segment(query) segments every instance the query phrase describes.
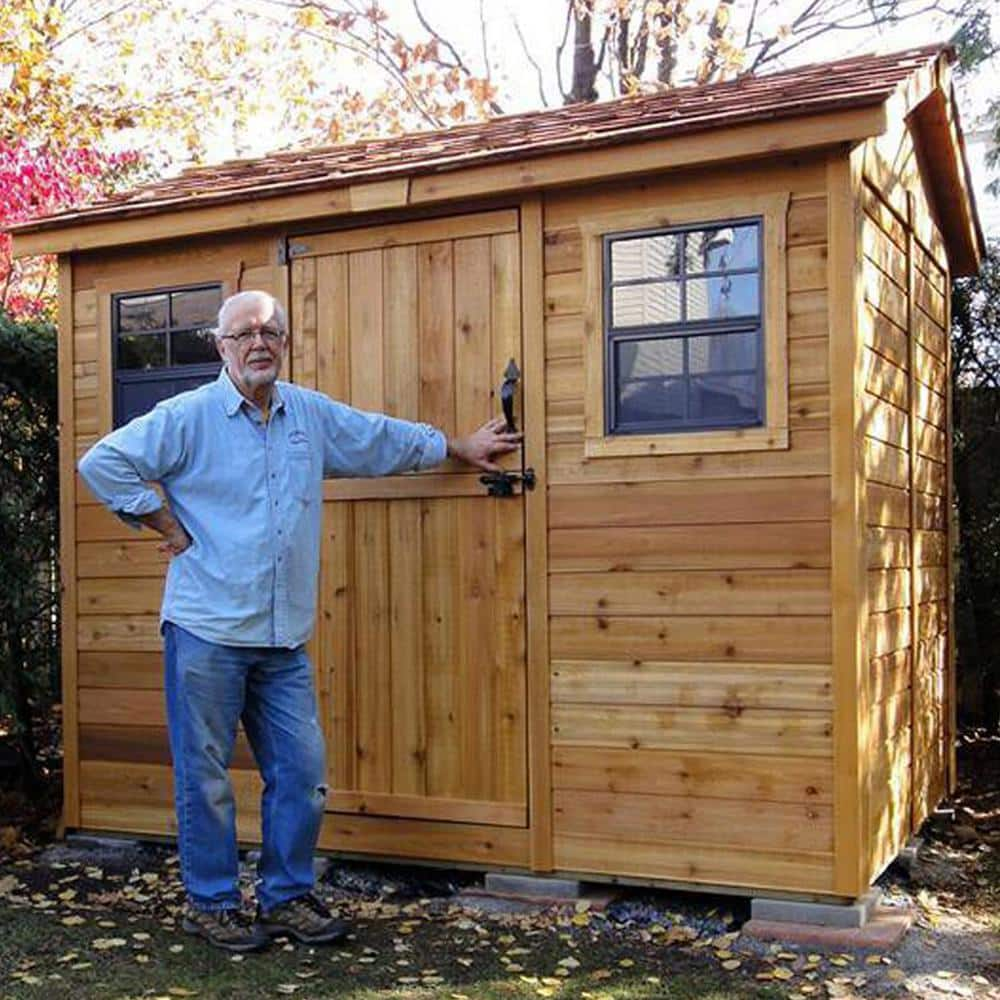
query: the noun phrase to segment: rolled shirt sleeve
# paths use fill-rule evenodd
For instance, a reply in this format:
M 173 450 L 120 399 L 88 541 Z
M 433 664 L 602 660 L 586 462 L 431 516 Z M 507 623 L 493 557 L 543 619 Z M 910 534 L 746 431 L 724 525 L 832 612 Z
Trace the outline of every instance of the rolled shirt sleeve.
M 427 424 L 414 422 L 359 410 L 323 396 L 324 476 L 360 477 L 382 476 L 435 467 L 447 457 L 447 439 L 441 431 Z
M 169 404 L 160 404 L 151 411 L 104 437 L 85 453 L 78 465 L 81 476 L 96 497 L 127 524 L 137 529 L 143 527 L 139 517 L 157 510 L 163 505 L 161 497 L 147 484 L 161 480 L 182 460 L 184 449 L 182 426 Z

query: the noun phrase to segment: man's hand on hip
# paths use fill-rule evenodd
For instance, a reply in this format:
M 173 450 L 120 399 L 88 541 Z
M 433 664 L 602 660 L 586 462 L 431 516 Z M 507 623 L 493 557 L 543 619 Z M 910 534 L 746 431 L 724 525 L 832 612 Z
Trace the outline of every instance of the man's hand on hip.
M 488 421 L 470 435 L 462 437 L 448 439 L 448 454 L 470 464 L 487 471 L 500 471 L 500 467 L 492 460 L 497 456 L 517 450 L 522 440 L 522 434 L 505 431 L 506 421 L 498 416 Z
M 183 527 L 172 514 L 168 508 L 164 506 L 153 512 L 139 516 L 141 521 L 161 534 L 163 540 L 159 546 L 158 550 L 171 556 L 179 555 L 191 545 L 191 539 Z

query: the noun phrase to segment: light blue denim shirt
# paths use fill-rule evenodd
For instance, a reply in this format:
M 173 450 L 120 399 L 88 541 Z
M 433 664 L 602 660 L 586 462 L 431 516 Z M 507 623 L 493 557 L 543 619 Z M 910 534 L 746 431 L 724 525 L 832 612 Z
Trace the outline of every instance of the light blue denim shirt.
M 224 369 L 216 381 L 159 403 L 153 410 L 99 440 L 80 460 L 80 474 L 97 497 L 128 523 L 139 526 L 136 516 L 156 511 L 163 503 L 148 483 L 159 482 L 172 512 L 192 539 L 191 547 L 170 560 L 161 615 L 206 640 L 229 645 L 295 647 L 309 639 L 314 623 L 319 560 L 323 478 L 384 475 L 431 467 L 445 460 L 447 447 L 444 435 L 430 426 L 359 411 L 313 391 L 284 382 L 275 383 L 271 417 L 265 426 L 259 411 L 240 394 Z

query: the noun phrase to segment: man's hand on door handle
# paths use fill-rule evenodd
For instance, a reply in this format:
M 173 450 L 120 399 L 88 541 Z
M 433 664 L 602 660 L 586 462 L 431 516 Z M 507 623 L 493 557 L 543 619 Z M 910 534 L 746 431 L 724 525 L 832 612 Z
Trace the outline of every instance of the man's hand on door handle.
M 506 430 L 507 424 L 505 418 L 497 417 L 489 420 L 475 431 L 467 436 L 448 439 L 448 455 L 459 459 L 486 471 L 497 472 L 502 470 L 493 460 L 498 456 L 515 451 L 520 447 L 523 435 L 519 433 L 511 433 Z

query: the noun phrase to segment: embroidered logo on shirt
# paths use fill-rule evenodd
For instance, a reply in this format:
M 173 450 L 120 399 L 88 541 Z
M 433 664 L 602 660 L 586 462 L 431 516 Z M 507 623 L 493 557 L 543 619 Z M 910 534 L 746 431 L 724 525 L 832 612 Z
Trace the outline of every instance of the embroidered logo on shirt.
M 303 431 L 298 429 L 294 429 L 290 431 L 288 438 L 288 443 L 290 446 L 303 445 L 308 445 L 308 435 Z

